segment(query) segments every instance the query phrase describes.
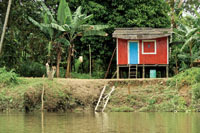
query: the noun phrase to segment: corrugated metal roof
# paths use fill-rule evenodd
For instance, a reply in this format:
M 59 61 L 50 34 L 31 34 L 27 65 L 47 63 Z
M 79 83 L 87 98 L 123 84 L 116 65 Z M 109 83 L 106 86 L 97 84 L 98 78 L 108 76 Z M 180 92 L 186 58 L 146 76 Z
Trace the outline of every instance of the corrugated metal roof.
M 128 39 L 153 39 L 157 38 L 170 36 L 172 33 L 172 29 L 168 28 L 116 28 L 113 34 L 114 39 L 115 38 Z

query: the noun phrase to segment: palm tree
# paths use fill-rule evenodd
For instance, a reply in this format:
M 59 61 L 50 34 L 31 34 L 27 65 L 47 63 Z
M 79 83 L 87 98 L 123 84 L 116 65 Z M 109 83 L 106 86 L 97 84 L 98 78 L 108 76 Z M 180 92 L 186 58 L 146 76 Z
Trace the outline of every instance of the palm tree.
M 68 48 L 67 64 L 67 68 L 65 78 L 70 77 L 71 57 L 73 56 L 74 52 L 74 45 L 75 47 L 74 40 L 79 36 L 96 36 L 94 35 L 103 36 L 107 36 L 107 33 L 101 30 L 109 27 L 105 25 L 91 25 L 86 22 L 94 17 L 91 15 L 82 14 L 81 12 L 82 8 L 83 7 L 79 6 L 76 11 L 72 14 L 70 9 L 68 5 L 65 0 L 61 0 L 60 2 L 62 6 L 62 7 L 57 11 L 61 13 L 58 13 L 62 15 L 56 17 L 60 22 L 59 24 L 53 22 L 49 25 L 46 26 L 54 28 L 60 31 L 65 33 L 70 44 Z M 63 9 L 65 10 L 61 10 L 61 8 Z M 60 21 L 63 20 L 65 21 Z M 63 19 L 64 18 L 66 19 Z
M 0 52 L 1 54 L 3 43 L 3 42 L 5 34 L 8 21 L 10 11 L 12 2 L 12 0 L 9 0 L 8 3 L 8 5 L 5 19 L 3 30 L 1 37 L 0 46 Z

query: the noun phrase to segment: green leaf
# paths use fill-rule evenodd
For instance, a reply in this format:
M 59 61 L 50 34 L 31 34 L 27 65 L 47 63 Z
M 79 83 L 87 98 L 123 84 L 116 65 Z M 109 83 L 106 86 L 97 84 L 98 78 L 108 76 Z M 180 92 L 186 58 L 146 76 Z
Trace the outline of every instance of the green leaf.
M 93 30 L 102 30 L 110 27 L 107 25 L 91 25 L 93 26 Z
M 65 0 L 60 0 L 60 1 L 58 9 L 57 16 L 58 24 L 62 25 L 65 24 L 66 20 L 68 16 L 67 17 L 68 14 L 66 10 L 66 9 L 68 5 Z
M 57 38 L 55 41 L 59 43 L 61 43 L 65 45 L 65 46 L 69 46 L 70 44 L 70 42 L 65 38 Z
M 56 21 L 53 16 L 49 9 L 44 3 L 45 2 L 41 2 L 42 7 L 45 12 L 45 14 L 46 12 L 49 17 L 50 17 L 51 21 L 51 22 L 55 23 Z
M 65 10 L 67 18 L 66 23 L 66 24 L 70 25 L 72 22 L 72 16 L 71 11 L 68 5 L 68 4 L 67 2 Z

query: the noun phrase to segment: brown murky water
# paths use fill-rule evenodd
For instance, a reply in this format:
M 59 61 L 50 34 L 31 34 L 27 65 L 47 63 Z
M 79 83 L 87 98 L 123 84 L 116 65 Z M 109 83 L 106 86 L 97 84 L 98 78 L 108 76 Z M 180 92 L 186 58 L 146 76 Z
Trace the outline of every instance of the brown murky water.
M 44 114 L 38 113 L 27 113 L 29 114 L 21 113 L 0 113 L 0 133 L 200 133 L 200 113 L 124 113 L 126 112 L 120 113 L 116 113 L 112 112 L 110 113 L 42 113 Z

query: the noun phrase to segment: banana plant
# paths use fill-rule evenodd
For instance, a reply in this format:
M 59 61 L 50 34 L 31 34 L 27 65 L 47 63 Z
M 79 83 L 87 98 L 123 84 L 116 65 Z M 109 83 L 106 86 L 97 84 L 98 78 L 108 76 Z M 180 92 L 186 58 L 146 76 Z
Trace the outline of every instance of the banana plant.
M 191 68 L 194 60 L 192 57 L 194 57 L 193 54 L 193 49 L 194 45 L 200 44 L 196 42 L 199 42 L 200 36 L 200 16 L 197 12 L 197 16 L 196 17 L 192 16 L 188 16 L 182 21 L 183 22 L 178 24 L 178 28 L 173 30 L 175 31 L 174 32 L 178 40 L 182 41 L 185 43 L 182 46 L 181 51 L 184 52 L 182 51 L 189 47 L 190 55 L 191 59 L 190 57 L 190 64 Z
M 82 14 L 82 8 L 80 5 L 73 14 L 69 7 L 67 2 L 65 0 L 61 0 L 59 4 L 63 6 L 59 6 L 58 11 L 57 19 L 59 23 L 55 23 L 53 22 L 50 24 L 48 24 L 45 26 L 53 28 L 64 33 L 69 41 L 70 44 L 68 48 L 67 67 L 65 78 L 70 77 L 71 58 L 74 54 L 74 45 L 75 47 L 74 40 L 79 36 L 107 36 L 107 33 L 102 30 L 109 27 L 105 25 L 90 25 L 88 22 L 89 20 L 93 18 L 93 17 L 92 13 L 91 15 Z
M 54 18 L 55 14 L 53 14 L 45 4 L 45 3 L 41 1 L 41 12 L 42 10 L 41 16 L 43 20 L 42 19 L 42 23 L 38 22 L 32 18 L 31 17 L 27 18 L 35 25 L 44 33 L 46 37 L 49 41 L 48 46 L 48 62 L 50 62 L 50 58 L 51 54 L 52 45 L 56 45 L 55 46 L 57 53 L 57 65 L 56 74 L 58 78 L 59 76 L 59 70 L 61 58 L 62 50 L 63 52 L 62 48 L 63 45 L 66 46 L 69 45 L 69 42 L 60 31 L 61 30 L 55 30 L 55 28 L 46 25 L 55 24 L 60 24 L 60 25 L 64 24 L 66 19 L 65 16 L 65 12 L 66 10 L 63 5 L 64 3 L 61 1 L 59 5 L 57 16 L 57 20 Z

